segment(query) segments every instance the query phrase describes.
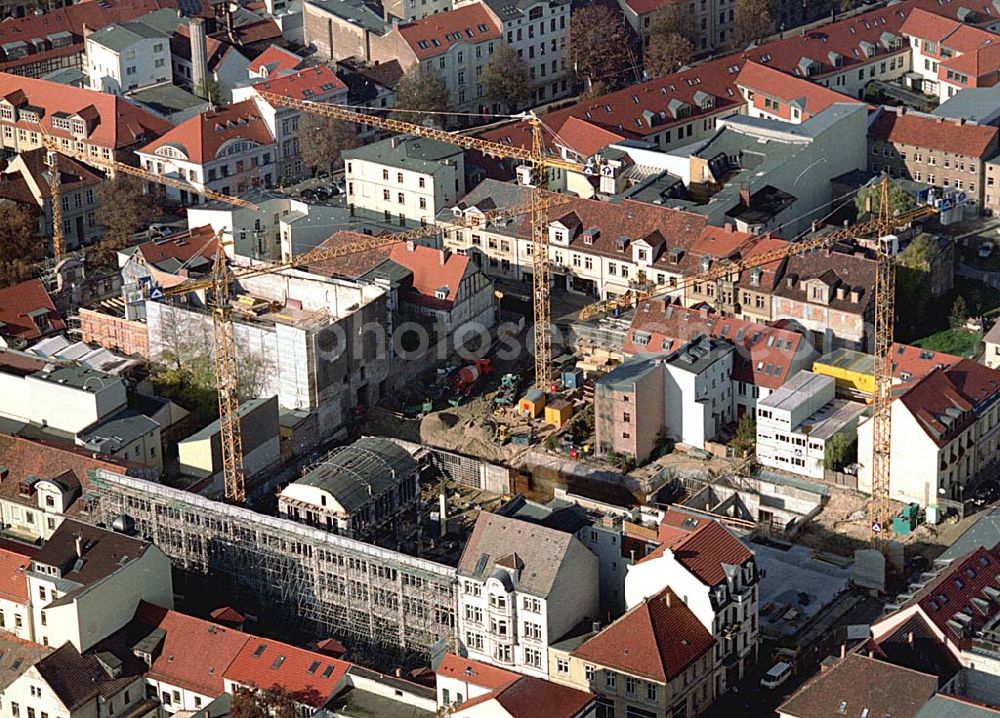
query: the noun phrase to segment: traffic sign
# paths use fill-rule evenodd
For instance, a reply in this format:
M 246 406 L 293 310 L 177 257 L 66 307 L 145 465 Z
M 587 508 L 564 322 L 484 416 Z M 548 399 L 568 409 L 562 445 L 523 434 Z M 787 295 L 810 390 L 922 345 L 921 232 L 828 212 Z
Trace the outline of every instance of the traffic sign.
M 163 290 L 158 286 L 156 286 L 150 291 L 149 298 L 154 301 L 162 301 L 165 297 Z
M 877 521 L 872 522 L 872 532 L 877 534 L 881 532 L 882 528 L 881 523 Z

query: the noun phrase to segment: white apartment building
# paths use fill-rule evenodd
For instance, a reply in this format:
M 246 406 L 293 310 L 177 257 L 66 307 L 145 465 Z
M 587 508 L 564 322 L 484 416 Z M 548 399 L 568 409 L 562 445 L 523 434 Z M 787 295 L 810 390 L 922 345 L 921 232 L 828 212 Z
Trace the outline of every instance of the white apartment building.
M 756 413 L 756 455 L 760 464 L 823 480 L 826 467 L 826 444 L 837 434 L 845 435 L 849 443 L 856 439 L 858 423 L 866 408 L 864 404 L 835 398 L 835 381 L 834 377 L 801 370 L 781 387 L 765 398 L 758 401 Z
M 758 620 L 760 575 L 752 552 L 727 529 L 715 520 L 691 517 L 682 524 L 686 535 L 660 546 L 628 569 L 625 580 L 626 603 L 630 609 L 667 587 L 679 596 L 716 641 L 714 652 L 715 695 L 721 695 L 755 665 L 761 636 Z
M 484 4 L 488 12 L 500 26 L 503 41 L 521 57 L 528 66 L 533 90 L 531 104 L 543 103 L 571 94 L 573 87 L 570 78 L 572 68 L 566 69 L 565 56 L 569 40 L 571 3 L 567 0 L 485 0 Z M 456 3 L 457 7 L 480 2 L 480 0 L 464 0 Z
M 433 224 L 439 211 L 454 204 L 465 192 L 465 171 L 464 152 L 458 147 L 431 139 L 399 136 L 344 152 L 347 201 L 355 219 L 364 229 L 379 230 Z
M 734 420 L 732 370 L 735 352 L 733 346 L 725 341 L 701 337 L 682 346 L 663 361 L 666 372 L 664 384 L 665 418 L 666 434 L 686 444 L 700 448 L 720 434 L 724 426 Z
M 0 392 L 5 398 L 0 404 L 0 415 L 12 420 L 46 426 L 59 431 L 77 434 L 126 405 L 126 387 L 120 378 L 81 367 L 71 366 L 48 366 L 42 361 L 33 361 L 38 370 L 23 376 L 9 371 L 0 371 Z
M 118 95 L 122 95 L 141 88 L 173 82 L 169 35 L 140 19 L 134 21 L 107 26 L 88 35 L 85 40 L 84 72 L 87 76 L 87 87 L 92 90 Z M 177 12 L 169 8 L 157 12 L 171 15 L 176 26 L 177 22 Z
M 933 519 L 939 508 L 947 508 L 947 503 L 964 501 L 967 486 L 1000 458 L 1000 372 L 969 360 L 963 360 L 946 368 L 934 370 L 892 403 L 891 467 L 890 486 L 892 500 L 917 503 L 928 510 L 929 521 Z M 872 423 L 870 419 L 858 426 L 859 490 L 871 490 Z
M 276 181 L 276 147 L 273 135 L 253 101 L 245 101 L 192 117 L 136 152 L 144 169 L 154 174 L 187 181 L 198 189 L 208 189 L 230 195 L 239 195 L 251 189 L 269 187 Z M 166 194 L 184 204 L 199 204 L 205 201 L 200 195 L 167 186 Z
M 582 622 L 598 620 L 599 598 L 598 559 L 574 535 L 519 520 L 482 512 L 460 559 L 458 570 L 458 635 L 470 658 L 543 679 L 549 674 L 548 647 Z
M 318 103 L 347 104 L 347 87 L 336 75 L 335 71 L 327 66 L 312 67 L 288 74 L 283 74 L 257 81 L 253 85 L 233 88 L 233 102 L 253 100 L 261 116 L 272 134 L 276 148 L 276 176 L 292 179 L 304 176 L 308 169 L 302 161 L 299 144 L 300 123 L 304 121 L 300 111 L 283 105 L 273 105 L 259 96 L 259 91 L 270 92 L 281 96 Z

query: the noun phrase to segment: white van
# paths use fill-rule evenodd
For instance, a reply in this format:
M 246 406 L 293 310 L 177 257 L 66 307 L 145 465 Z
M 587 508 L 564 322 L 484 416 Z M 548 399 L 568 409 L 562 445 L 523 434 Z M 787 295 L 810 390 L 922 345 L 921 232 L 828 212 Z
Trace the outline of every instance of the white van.
M 789 663 L 783 662 L 778 662 L 772 666 L 761 680 L 761 686 L 767 689 L 775 689 L 784 683 L 792 674 L 792 667 Z

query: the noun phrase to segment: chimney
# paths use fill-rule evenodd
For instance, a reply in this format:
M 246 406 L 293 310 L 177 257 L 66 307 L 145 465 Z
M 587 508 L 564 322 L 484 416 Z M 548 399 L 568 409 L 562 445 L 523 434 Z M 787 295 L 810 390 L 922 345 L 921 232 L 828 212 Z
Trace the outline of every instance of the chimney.
M 75 547 L 77 558 L 83 558 L 84 548 L 83 543 L 83 539 L 82 534 L 77 534 L 75 537 Z
M 598 633 L 601 629 L 601 622 L 599 621 L 593 621 L 592 624 L 592 630 L 594 633 Z
M 813 220 L 811 223 L 811 232 L 814 233 L 816 232 L 818 228 L 818 224 L 819 224 L 817 220 Z
M 665 604 L 669 609 L 671 606 L 671 592 L 668 588 L 664 595 L 664 600 Z
M 731 232 L 734 230 L 734 226 L 732 222 L 728 222 L 724 223 L 724 228 L 726 232 Z
M 403 670 L 400 666 L 395 669 L 395 676 L 398 678 L 402 678 L 403 674 Z
M 445 249 L 439 249 L 439 262 L 441 266 L 445 265 L 448 259 L 449 255 L 449 251 Z
M 959 126 L 963 126 L 964 125 L 966 121 L 964 118 L 960 117 L 951 118 L 955 125 Z
M 206 32 L 203 18 L 196 17 L 191 19 L 189 28 L 190 36 L 190 49 L 192 69 L 191 78 L 194 92 L 200 96 L 207 98 L 205 83 L 208 77 L 207 58 Z
M 741 204 L 745 207 L 750 207 L 750 190 L 748 185 L 742 184 L 740 187 L 740 198 Z
M 407 251 L 411 253 L 415 251 L 416 243 L 414 240 L 408 240 L 407 239 L 406 244 Z
M 442 484 L 442 489 L 439 495 L 439 511 L 440 533 L 441 537 L 445 537 L 447 533 L 447 500 L 446 493 Z
M 907 634 L 907 640 L 908 644 L 912 647 L 914 643 L 914 632 L 910 630 Z
M 391 147 L 395 149 L 398 145 L 398 136 L 395 135 L 391 137 Z
M 85 23 L 82 26 L 82 34 L 85 39 L 95 31 Z
M 840 658 L 843 659 L 846 655 L 846 643 L 842 643 L 841 645 L 840 654 Z

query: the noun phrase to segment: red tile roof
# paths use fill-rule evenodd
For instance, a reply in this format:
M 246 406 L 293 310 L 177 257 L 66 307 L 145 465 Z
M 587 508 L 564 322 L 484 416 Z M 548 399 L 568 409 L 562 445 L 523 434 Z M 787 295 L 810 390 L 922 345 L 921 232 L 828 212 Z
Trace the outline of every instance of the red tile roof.
M 961 361 L 960 357 L 899 343 L 893 343 L 891 350 L 894 377 L 903 381 L 915 383 L 919 381 L 936 368 L 951 366 Z M 903 379 L 903 373 L 908 375 L 908 379 Z
M 744 64 L 736 81 L 738 86 L 754 92 L 753 105 L 774 116 L 776 113 L 773 107 L 764 107 L 764 97 L 780 101 L 780 109 L 777 114 L 781 119 L 792 120 L 792 104 L 802 112 L 801 119 L 805 120 L 816 115 L 836 103 L 845 103 L 858 104 L 859 100 L 832 90 L 801 77 L 796 77 L 775 68 L 751 61 Z
M 282 31 L 275 21 L 270 19 L 262 19 L 261 21 L 237 26 L 235 30 L 235 36 L 243 52 L 252 55 L 252 48 L 246 46 L 271 41 L 279 41 L 282 37 Z M 217 36 L 226 34 L 224 29 L 214 34 Z
M 323 261 L 300 264 L 301 268 L 311 273 L 332 277 L 343 277 L 351 279 L 355 279 L 371 271 L 389 259 L 390 251 L 390 246 L 386 245 L 362 251 L 353 252 L 337 258 Z M 338 246 L 348 242 L 369 242 L 371 237 L 362 233 L 345 230 L 339 230 L 316 247 L 316 251 L 320 251 Z
M 336 75 L 334 70 L 327 66 L 319 66 L 305 69 L 266 80 L 254 83 L 255 88 L 291 98 L 317 101 L 326 100 L 339 93 L 346 93 L 347 87 Z
M 223 676 L 248 641 L 255 640 L 252 636 L 187 615 L 142 602 L 137 610 L 136 621 L 146 627 L 163 629 L 166 634 L 159 654 L 150 667 L 146 677 L 189 690 L 199 694 L 214 697 L 225 692 Z
M 949 152 L 965 157 L 984 158 L 996 148 L 998 128 L 949 118 L 944 118 L 913 112 L 899 113 L 883 109 L 869 128 L 869 136 L 883 141 Z
M 567 118 L 551 142 L 567 148 L 584 157 L 590 157 L 606 147 L 624 140 L 623 135 L 592 125 L 587 122 L 572 116 Z
M 71 471 L 78 481 L 85 484 L 88 471 L 102 469 L 121 474 L 127 473 L 131 464 L 113 457 L 86 451 L 72 444 L 59 444 L 47 441 L 36 441 L 0 434 L 0 465 L 8 470 L 8 478 L 3 480 L 0 484 L 19 481 L 29 476 L 50 480 L 59 478 Z
M 390 260 L 411 271 L 413 275 L 412 287 L 417 296 L 411 296 L 410 300 L 425 306 L 440 308 L 451 308 L 458 296 L 460 285 L 469 267 L 470 260 L 468 256 L 456 254 L 422 245 L 410 243 L 401 243 L 392 246 L 388 256 Z M 448 290 L 445 300 L 437 298 L 436 292 L 440 287 Z
M 938 71 L 938 79 L 968 87 L 988 87 L 994 85 L 997 81 L 997 74 L 1000 69 L 1000 42 L 994 42 L 986 46 L 974 51 L 961 54 L 941 62 Z M 948 77 L 948 70 L 964 74 L 969 78 L 967 82 L 958 82 L 956 77 Z
M 517 679 L 519 674 L 481 662 L 459 656 L 449 652 L 442 659 L 435 672 L 439 676 L 457 679 L 491 691 L 502 687 Z
M 976 421 L 972 403 L 949 381 L 945 371 L 940 369 L 932 372 L 903 395 L 900 399 L 929 437 L 940 446 L 944 445 Z
M 213 161 L 221 147 L 232 140 L 248 140 L 259 145 L 273 144 L 274 138 L 252 99 L 237 103 L 190 118 L 140 150 L 141 153 L 152 154 L 161 147 L 170 146 L 184 153 L 191 163 L 202 164 Z
M 60 318 L 52 301 L 40 280 L 32 279 L 0 290 L 0 321 L 3 325 L 0 329 L 0 334 L 7 336 L 18 337 L 26 341 L 32 341 L 46 334 L 65 330 L 65 324 Z M 43 332 L 27 314 L 39 310 L 47 311 L 51 329 Z
M 206 37 L 207 64 L 210 71 L 216 71 L 223 60 L 232 52 L 237 52 L 233 45 L 227 40 L 221 40 L 215 37 Z M 190 27 L 186 24 L 180 24 L 169 39 L 171 53 L 174 57 L 184 60 L 190 63 L 191 59 L 190 34 Z
M 249 71 L 267 76 L 275 76 L 298 69 L 304 59 L 288 50 L 277 45 L 272 45 L 249 64 Z
M 990 548 L 981 546 L 962 559 L 954 561 L 949 568 L 922 590 L 914 600 L 926 616 L 950 641 L 965 651 L 971 646 L 973 637 L 996 612 L 996 602 L 984 590 L 1000 591 L 1000 544 Z M 955 614 L 965 614 L 958 618 Z M 976 603 L 987 608 L 977 607 Z
M 593 694 L 530 676 L 522 676 L 502 687 L 457 706 L 453 715 L 457 718 L 477 716 L 481 714 L 478 709 L 479 705 L 494 701 L 502 707 L 504 715 L 516 718 L 576 718 L 587 713 L 595 698 Z
M 255 686 L 265 690 L 279 685 L 292 695 L 297 702 L 317 708 L 322 707 L 342 685 L 351 664 L 332 657 L 272 640 L 250 636 L 240 651 L 224 672 L 223 678 L 247 686 Z
M 55 137 L 73 138 L 72 133 L 52 127 L 53 114 L 60 113 L 90 115 L 96 119 L 87 140 L 91 144 L 112 149 L 121 149 L 160 135 L 172 127 L 168 122 L 132 104 L 123 98 L 108 94 L 74 87 L 58 83 L 0 72 L 0 99 L 5 99 L 17 106 L 31 106 L 43 109 L 42 125 L 48 133 Z M 3 120 L 0 124 L 12 125 L 37 132 L 35 122 Z
M 0 597 L 18 604 L 27 605 L 29 598 L 29 591 L 25 571 L 30 566 L 31 560 L 28 556 L 5 549 L 0 548 Z
M 961 359 L 946 368 L 945 373 L 948 379 L 963 396 L 976 408 L 989 403 L 1000 394 L 1000 372 L 968 359 Z
M 130 21 L 159 9 L 178 6 L 176 0 L 108 0 L 104 2 L 84 2 L 53 9 L 40 15 L 31 15 L 21 18 L 6 18 L 0 25 L 0 44 L 36 38 L 46 39 L 45 49 L 40 52 L 32 52 L 32 43 L 28 42 L 29 54 L 16 59 L 6 59 L 0 49 L 0 70 L 9 71 L 16 67 L 30 64 L 52 57 L 58 57 L 82 53 L 84 27 L 98 29 L 110 24 Z M 59 47 L 52 46 L 49 36 L 68 31 L 73 36 L 70 44 Z
M 434 14 L 412 22 L 398 25 L 393 28 L 410 47 L 417 59 L 421 60 L 446 53 L 453 44 L 460 43 L 474 44 L 501 39 L 501 28 L 482 3 L 473 3 L 451 10 Z
M 725 581 L 726 575 L 722 564 L 740 566 L 753 558 L 752 552 L 738 539 L 718 521 L 707 519 L 701 521 L 699 526 L 685 538 L 674 545 L 672 550 L 677 561 L 707 586 L 712 587 Z
M 633 12 L 640 16 L 654 12 L 667 5 L 672 0 L 626 0 L 626 3 Z M 682 0 L 674 0 L 673 1 L 679 2 Z
M 71 157 L 61 156 L 59 162 L 61 191 L 68 191 L 82 187 L 88 184 L 93 185 L 102 182 L 106 179 Z M 46 150 L 42 148 L 19 153 L 26 170 L 31 176 L 35 185 L 39 188 L 41 197 L 46 198 L 51 196 L 49 167 L 46 161 Z
M 672 680 L 713 648 L 715 641 L 688 606 L 669 587 L 636 605 L 617 620 L 573 651 L 573 656 L 598 665 L 662 683 Z
M 143 260 L 149 265 L 155 266 L 166 260 L 174 260 L 184 263 L 198 256 L 210 259 L 214 258 L 217 250 L 217 240 L 210 225 L 193 228 L 178 235 L 143 243 L 135 247 L 135 252 L 141 255 Z
M 1000 40 L 1000 36 L 980 28 L 973 27 L 965 23 L 938 15 L 918 7 L 911 11 L 899 31 L 905 35 L 933 42 L 955 51 L 963 53 L 971 52 L 993 42 Z M 939 54 L 939 50 L 929 54 Z

